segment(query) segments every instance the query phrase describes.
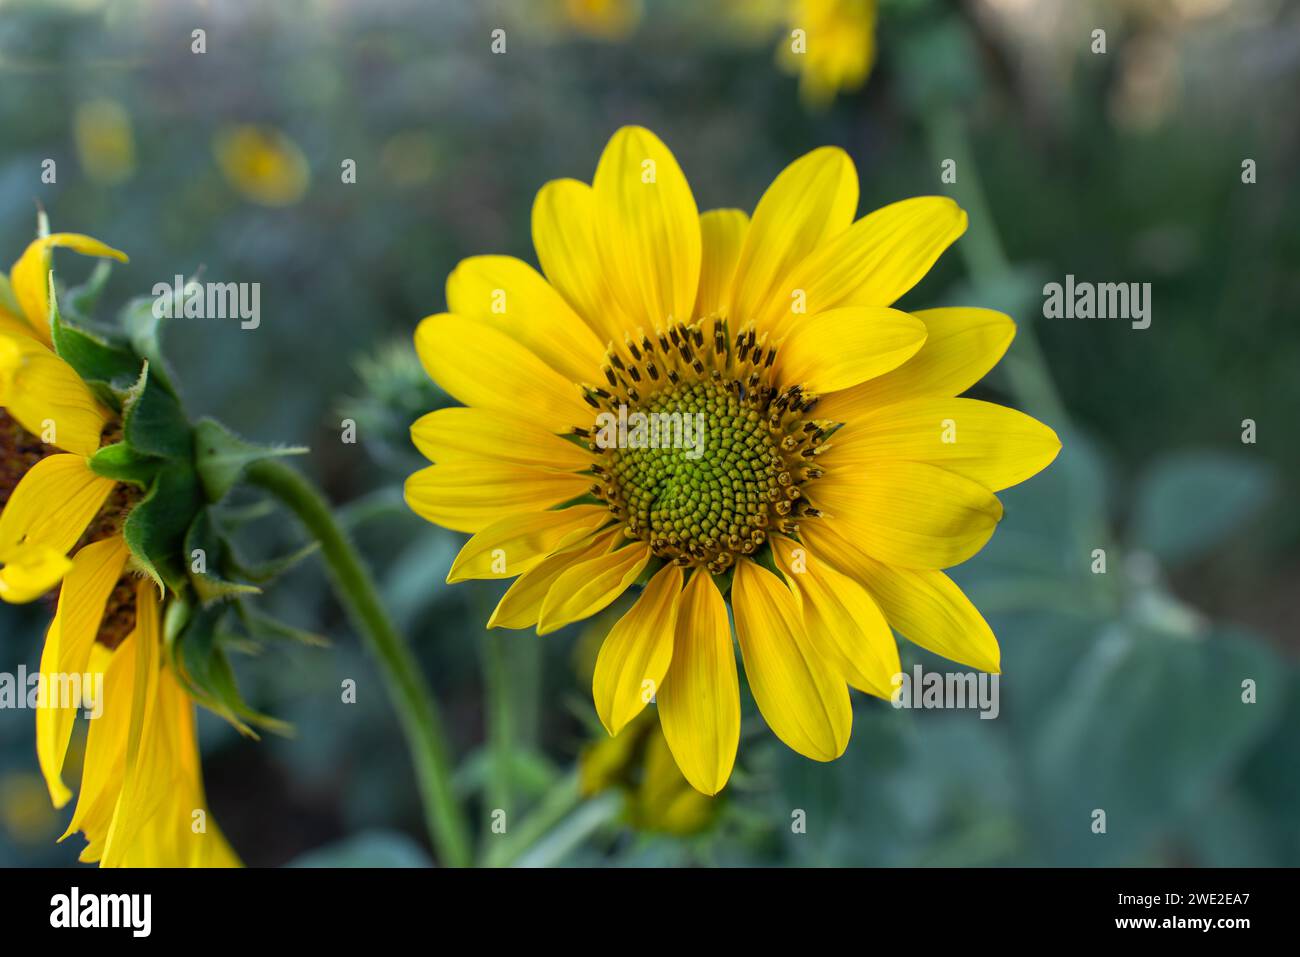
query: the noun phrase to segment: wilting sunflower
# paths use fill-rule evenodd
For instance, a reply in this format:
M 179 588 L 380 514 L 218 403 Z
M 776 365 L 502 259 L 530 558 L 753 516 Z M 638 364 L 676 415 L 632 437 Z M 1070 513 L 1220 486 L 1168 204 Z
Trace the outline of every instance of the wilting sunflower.
M 63 233 L 33 241 L 12 270 L 12 281 L 0 279 L 0 599 L 19 604 L 57 595 L 57 609 L 44 644 L 37 714 L 37 754 L 54 806 L 64 807 L 73 795 L 61 777 L 77 711 L 91 710 L 78 802 L 66 836 L 81 830 L 89 843 L 80 858 L 107 866 L 223 865 L 239 863 L 206 811 L 195 732 L 194 705 L 162 656 L 161 601 L 157 585 L 137 575 L 121 528 L 140 492 L 93 472 L 88 459 L 120 432 L 118 417 L 51 347 L 50 254 L 54 247 L 125 261 L 125 255 L 88 236 Z
M 825 106 L 840 92 L 856 90 L 864 85 L 875 60 L 876 0 L 788 0 L 786 21 L 787 33 L 778 48 L 777 58 L 784 68 L 799 76 L 801 95 L 809 106 Z
M 464 260 L 447 280 L 448 312 L 423 319 L 415 335 L 416 348 L 431 378 L 467 407 L 436 410 L 413 424 L 413 441 L 434 464 L 407 480 L 407 503 L 427 520 L 471 534 L 447 580 L 515 578 L 488 624 L 548 633 L 598 612 L 636 583 L 646 587 L 601 646 L 593 683 L 596 708 L 607 730 L 615 735 L 653 699 L 675 761 L 693 786 L 710 795 L 724 787 L 734 763 L 740 724 L 739 685 L 732 640 L 732 617 L 752 695 L 774 734 L 799 753 L 826 762 L 845 751 L 852 718 L 848 686 L 885 698 L 900 667 L 891 629 L 938 654 L 980 669 L 998 669 L 999 646 L 977 610 L 940 570 L 967 560 L 988 541 L 1003 511 L 993 492 L 1031 477 L 1054 459 L 1060 445 L 1053 431 L 1019 412 L 959 396 L 998 362 L 1015 332 L 1009 317 L 985 309 L 947 308 L 910 314 L 892 307 L 966 228 L 966 214 L 946 197 L 922 197 L 895 203 L 855 221 L 859 184 L 851 159 L 839 148 L 818 148 L 784 169 L 749 216 L 735 208 L 698 213 L 689 185 L 668 148 L 648 130 L 624 127 L 607 144 L 591 186 L 574 180 L 548 182 L 533 205 L 533 239 L 546 278 L 521 260 L 492 255 Z

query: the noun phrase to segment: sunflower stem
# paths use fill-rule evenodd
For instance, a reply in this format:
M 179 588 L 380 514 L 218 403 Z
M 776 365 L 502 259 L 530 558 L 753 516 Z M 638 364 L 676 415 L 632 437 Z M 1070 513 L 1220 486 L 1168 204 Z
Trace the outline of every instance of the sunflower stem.
M 354 626 L 363 635 L 381 665 L 391 701 L 398 715 L 413 760 L 430 838 L 442 862 L 448 866 L 468 866 L 473 862 L 467 820 L 453 793 L 450 753 L 437 704 L 410 648 L 385 611 L 373 579 L 346 533 L 336 520 L 323 496 L 298 471 L 276 460 L 263 460 L 249 467 L 246 481 L 268 492 L 292 511 L 317 541 L 339 596 Z

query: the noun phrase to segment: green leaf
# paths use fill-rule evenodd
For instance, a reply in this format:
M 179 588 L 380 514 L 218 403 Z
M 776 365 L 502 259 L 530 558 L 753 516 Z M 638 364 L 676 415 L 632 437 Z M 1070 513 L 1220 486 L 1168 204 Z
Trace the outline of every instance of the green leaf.
M 119 321 L 126 333 L 135 353 L 148 362 L 154 369 L 154 379 L 167 391 L 176 394 L 167 367 L 160 340 L 160 325 L 164 318 L 156 314 L 156 297 L 148 296 L 131 299 L 119 313 Z
M 1130 538 L 1133 544 L 1148 549 L 1167 564 L 1183 563 L 1198 558 L 1247 522 L 1257 510 L 1267 503 L 1274 487 L 1273 474 L 1244 447 L 1241 453 L 1187 452 L 1167 457 L 1153 467 L 1139 485 Z
M 246 468 L 253 463 L 269 458 L 304 454 L 309 450 L 299 447 L 258 445 L 238 437 L 220 423 L 210 419 L 203 419 L 196 425 L 196 464 L 210 502 L 219 502 L 240 481 Z
M 146 362 L 137 381 L 126 398 L 124 417 L 124 439 L 137 452 L 169 459 L 191 460 L 194 449 L 194 431 L 189 425 L 179 402 L 172 392 L 160 384 L 151 364 Z
M 203 504 L 201 490 L 197 475 L 189 462 L 173 462 L 162 467 L 144 499 L 131 510 L 122 529 L 129 549 L 142 567 L 157 582 L 179 593 L 188 582 L 188 564 L 184 551 L 185 537 L 196 514 Z
M 70 324 L 62 316 L 52 278 L 50 288 L 51 332 L 56 353 L 74 369 L 82 379 L 89 383 L 103 383 L 115 389 L 127 389 L 141 374 L 142 361 L 123 344 L 112 342 L 107 338 Z
M 1228 779 L 1280 717 L 1287 681 L 1279 660 L 1260 640 L 1223 631 L 1197 641 L 1117 626 L 1095 643 L 1057 692 L 1057 703 L 1039 719 L 1039 732 L 1030 752 L 1031 801 L 1039 807 L 1036 846 L 1053 861 L 1078 866 L 1115 865 L 1143 860 L 1170 830 L 1202 818 L 1219 783 Z M 1258 703 L 1243 702 L 1243 681 L 1256 682 Z M 1095 810 L 1106 812 L 1106 833 L 1094 833 L 1092 827 Z
M 229 580 L 230 550 L 226 542 L 219 536 L 206 508 L 202 508 L 187 531 L 184 548 L 190 580 L 202 604 L 206 606 L 242 595 L 260 594 L 262 590 L 255 585 Z
M 320 546 L 318 542 L 312 541 L 295 551 L 283 556 L 258 563 L 247 562 L 239 557 L 232 551 L 228 563 L 233 573 L 260 584 L 265 584 L 279 577 L 298 565 L 302 561 L 319 551 Z
M 91 470 L 104 477 L 146 488 L 150 485 L 162 464 L 162 460 L 152 456 L 140 455 L 124 442 L 101 447 L 90 459 L 89 463 Z
M 330 647 L 330 640 L 324 636 L 289 625 L 251 607 L 244 601 L 237 606 L 237 612 L 243 625 L 254 639 L 273 641 L 288 640 L 315 647 Z
M 66 295 L 70 311 L 74 316 L 85 318 L 92 316 L 100 297 L 112 271 L 112 262 L 107 259 L 97 259 L 91 274 L 84 283 L 69 290 Z

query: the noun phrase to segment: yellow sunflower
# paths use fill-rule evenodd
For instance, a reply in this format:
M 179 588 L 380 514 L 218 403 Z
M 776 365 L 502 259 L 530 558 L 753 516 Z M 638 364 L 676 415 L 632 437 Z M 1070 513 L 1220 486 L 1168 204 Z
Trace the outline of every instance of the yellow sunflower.
M 19 604 L 57 594 L 57 609 L 43 649 L 37 713 L 37 754 L 54 806 L 63 807 L 72 796 L 61 775 L 78 709 L 91 711 L 80 794 L 68 835 L 81 830 L 89 842 L 80 859 L 110 866 L 234 864 L 238 862 L 213 822 L 207 820 L 194 726 L 194 705 L 162 658 L 159 593 L 154 583 L 135 577 L 121 526 L 138 493 L 92 471 L 88 460 L 120 427 L 115 414 L 52 348 L 49 293 L 51 249 L 63 246 L 87 255 L 127 260 L 124 254 L 86 235 L 55 233 L 32 242 L 12 270 L 12 282 L 0 275 L 0 568 L 0 600 Z
M 801 755 L 827 762 L 845 751 L 852 718 L 848 687 L 889 698 L 900 658 L 891 630 L 945 657 L 986 671 L 999 668 L 998 644 L 980 614 L 941 570 L 970 558 L 988 541 L 1003 511 L 993 492 L 1027 479 L 1053 461 L 1060 444 L 1052 430 L 1017 411 L 958 396 L 996 364 L 1015 334 L 1009 317 L 986 309 L 952 308 L 910 313 L 891 308 L 966 228 L 966 214 L 947 197 L 921 197 L 895 203 L 855 221 L 859 183 L 851 159 L 839 148 L 818 148 L 788 166 L 763 195 L 752 217 L 732 208 L 699 213 L 683 172 L 665 145 L 646 129 L 628 127 L 611 137 L 590 184 L 565 179 L 545 184 L 533 205 L 533 239 L 545 276 L 517 258 L 488 256 L 465 259 L 447 280 L 448 312 L 423 319 L 414 339 L 430 377 L 466 406 L 435 411 L 412 425 L 412 440 L 433 465 L 409 477 L 405 497 L 414 511 L 432 522 L 472 535 L 453 563 L 448 580 L 515 578 L 488 625 L 550 632 L 599 612 L 636 583 L 645 589 L 604 640 L 592 680 L 596 709 L 614 735 L 654 699 L 669 748 L 685 777 L 702 793 L 717 794 L 731 774 L 739 738 L 740 696 L 731 618 L 752 693 L 772 732 Z M 660 422 L 657 435 L 631 423 Z
M 875 61 L 876 0 L 789 0 L 787 7 L 787 33 L 778 48 L 778 61 L 786 70 L 799 76 L 801 94 L 808 105 L 816 107 L 826 106 L 839 92 L 857 90 L 863 86 Z

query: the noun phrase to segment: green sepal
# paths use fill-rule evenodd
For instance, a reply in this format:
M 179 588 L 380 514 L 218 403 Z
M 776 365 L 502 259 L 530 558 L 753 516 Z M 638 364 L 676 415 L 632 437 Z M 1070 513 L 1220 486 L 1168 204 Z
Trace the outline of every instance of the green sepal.
M 285 623 L 253 608 L 246 602 L 238 602 L 236 610 L 241 622 L 252 638 L 259 640 L 272 641 L 287 640 L 315 647 L 329 647 L 331 643 L 327 637 Z
M 244 735 L 257 738 L 251 724 L 279 734 L 292 734 L 291 725 L 256 711 L 246 704 L 238 689 L 234 673 L 225 651 L 227 641 L 222 626 L 230 611 L 230 605 L 219 605 L 197 610 L 175 642 L 174 654 L 181 666 L 179 671 L 192 696 L 200 703 L 225 719 Z
M 190 581 L 201 603 L 206 606 L 242 595 L 260 594 L 262 590 L 255 585 L 237 582 L 225 577 L 230 566 L 230 548 L 220 536 L 206 508 L 201 508 L 185 535 L 184 552 Z M 197 568 L 201 556 L 202 570 Z
M 240 438 L 218 422 L 204 418 L 196 425 L 196 465 L 210 502 L 219 502 L 241 479 L 246 468 L 253 463 L 270 458 L 304 454 L 309 450 L 301 447 L 259 445 Z
M 89 460 L 89 466 L 96 474 L 119 482 L 132 484 L 142 488 L 147 488 L 156 476 L 163 461 L 153 456 L 141 455 L 124 442 L 101 447 Z
M 320 547 L 318 542 L 313 541 L 286 555 L 261 562 L 251 563 L 245 561 L 232 552 L 228 563 L 233 572 L 250 581 L 262 584 L 270 582 L 296 567 L 300 562 L 318 552 Z
M 160 384 L 151 362 L 146 362 L 124 403 L 124 439 L 135 451 L 168 459 L 190 460 L 194 450 L 194 431 L 188 423 L 179 401 L 171 391 Z
M 66 296 L 70 312 L 75 318 L 88 319 L 94 312 L 103 291 L 112 272 L 112 262 L 107 259 L 97 259 L 91 274 L 84 283 L 68 290 Z
M 203 504 L 200 482 L 192 466 L 189 462 L 168 462 L 160 468 L 144 499 L 130 511 L 123 528 L 123 535 L 130 550 L 145 572 L 157 583 L 179 593 L 189 581 L 184 551 L 185 537 L 196 514 Z
M 124 329 L 135 353 L 153 366 L 155 380 L 167 391 L 176 394 L 161 347 L 160 336 L 160 325 L 164 317 L 158 316 L 156 312 L 157 299 L 151 296 L 130 299 L 119 313 L 119 323 Z
M 81 379 L 90 384 L 104 384 L 115 390 L 128 388 L 140 377 L 142 362 L 124 343 L 113 342 L 109 338 L 73 325 L 63 319 L 59 306 L 52 273 L 50 283 L 50 327 L 55 352 L 76 371 Z

